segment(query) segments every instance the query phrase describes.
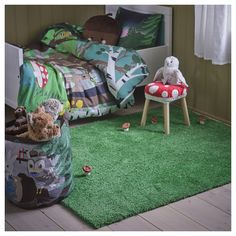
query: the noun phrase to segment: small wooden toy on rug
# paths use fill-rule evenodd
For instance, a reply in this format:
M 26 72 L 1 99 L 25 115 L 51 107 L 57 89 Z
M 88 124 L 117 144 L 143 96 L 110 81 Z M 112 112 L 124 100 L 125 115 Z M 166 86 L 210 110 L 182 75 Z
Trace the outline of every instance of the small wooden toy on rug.
M 201 125 L 205 125 L 206 119 L 207 118 L 203 115 L 200 115 L 199 118 L 199 122 Z
M 151 120 L 152 124 L 157 124 L 157 116 L 152 116 Z
M 86 176 L 91 174 L 92 168 L 91 166 L 86 165 L 81 168 L 83 169 L 85 176 L 86 174 Z
M 130 123 L 128 122 L 126 122 L 122 124 L 122 127 L 123 131 L 129 131 L 130 125 Z

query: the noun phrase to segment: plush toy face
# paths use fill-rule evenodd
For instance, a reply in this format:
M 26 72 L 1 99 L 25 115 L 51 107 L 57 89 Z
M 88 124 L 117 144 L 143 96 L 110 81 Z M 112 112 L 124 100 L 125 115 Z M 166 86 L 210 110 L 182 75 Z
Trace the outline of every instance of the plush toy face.
M 165 59 L 165 67 L 169 67 L 173 68 L 178 69 L 179 65 L 179 61 L 176 57 L 172 56 L 168 57 Z
M 17 107 L 14 113 L 16 118 L 16 119 L 23 116 L 24 117 L 26 117 L 26 110 L 24 106 L 21 106 Z

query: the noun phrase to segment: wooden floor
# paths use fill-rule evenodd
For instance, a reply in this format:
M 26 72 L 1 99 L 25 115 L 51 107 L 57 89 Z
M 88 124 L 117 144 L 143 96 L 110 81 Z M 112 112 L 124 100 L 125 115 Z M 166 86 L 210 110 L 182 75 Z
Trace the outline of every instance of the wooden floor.
M 168 205 L 160 208 L 131 217 L 119 222 L 103 227 L 97 230 L 110 231 L 231 231 L 231 184 L 228 184 L 177 202 Z M 24 210 L 16 207 L 10 203 L 6 201 L 5 218 L 5 230 L 8 231 L 86 231 L 95 230 L 88 225 L 61 205 L 57 204 L 47 208 L 31 210 Z
M 131 217 L 119 222 L 103 227 L 97 230 L 110 231 L 231 231 L 231 184 L 228 184 L 211 190 L 159 208 Z M 16 207 L 7 201 L 6 200 L 5 215 L 5 230 L 8 231 L 90 231 L 94 229 L 89 226 L 78 217 L 74 215 L 60 204 L 56 204 L 50 207 L 46 208 L 31 210 L 24 210 Z M 6 121 L 12 118 L 10 110 L 6 106 L 6 114 L 5 112 Z M 134 112 L 139 111 L 143 107 L 136 107 L 131 111 Z M 125 112 L 121 112 L 116 115 L 121 115 Z

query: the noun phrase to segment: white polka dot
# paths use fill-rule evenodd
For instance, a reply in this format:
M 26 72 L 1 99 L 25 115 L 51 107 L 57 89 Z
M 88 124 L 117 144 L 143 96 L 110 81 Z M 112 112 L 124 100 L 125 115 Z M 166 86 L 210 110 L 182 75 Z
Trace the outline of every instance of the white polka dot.
M 44 67 L 40 66 L 40 70 L 43 72 L 44 71 Z
M 164 85 L 164 87 L 169 87 L 169 85 Z
M 154 86 L 149 87 L 149 91 L 152 95 L 153 94 L 158 90 L 159 86 L 154 85 Z
M 183 90 L 183 95 L 186 95 L 187 93 L 187 89 L 185 87 Z
M 42 78 L 45 79 L 46 78 L 44 73 L 42 73 Z
M 163 99 L 164 98 L 168 97 L 168 92 L 167 91 L 163 91 L 161 95 L 162 95 Z
M 172 96 L 173 98 L 177 98 L 179 94 L 177 89 L 174 89 L 172 92 Z
M 154 83 L 150 83 L 149 86 L 152 86 L 156 84 L 157 83 L 152 82 Z

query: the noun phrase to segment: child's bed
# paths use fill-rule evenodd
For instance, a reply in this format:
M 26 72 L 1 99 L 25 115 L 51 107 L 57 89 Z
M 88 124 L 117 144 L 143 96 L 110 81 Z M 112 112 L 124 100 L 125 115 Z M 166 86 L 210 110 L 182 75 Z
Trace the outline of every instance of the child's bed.
M 25 51 L 23 56 L 22 49 L 6 43 L 5 46 L 6 59 L 5 72 L 6 77 L 5 96 L 6 104 L 14 108 L 18 105 L 25 105 L 28 111 L 31 111 L 47 98 L 52 97 L 57 98 L 63 102 L 68 108 L 70 112 L 69 120 L 94 116 L 101 116 L 115 111 L 120 108 L 128 107 L 134 105 L 134 100 L 133 93 L 136 87 L 144 85 L 151 81 L 156 70 L 163 65 L 164 58 L 171 55 L 171 31 L 172 25 L 171 8 L 151 5 L 147 6 L 130 6 L 124 5 L 122 8 L 144 13 L 159 13 L 163 15 L 163 28 L 164 35 L 162 45 L 135 51 L 127 49 L 123 47 L 106 45 L 95 43 L 74 38 L 74 34 L 70 34 L 71 31 L 75 32 L 78 28 L 65 24 L 60 24 L 55 27 L 46 30 L 41 40 L 48 47 L 46 51 L 32 50 Z M 117 5 L 106 6 L 106 13 L 115 13 L 119 7 Z M 17 102 L 17 95 L 16 95 L 19 90 Z M 20 79 L 20 83 L 16 82 Z

